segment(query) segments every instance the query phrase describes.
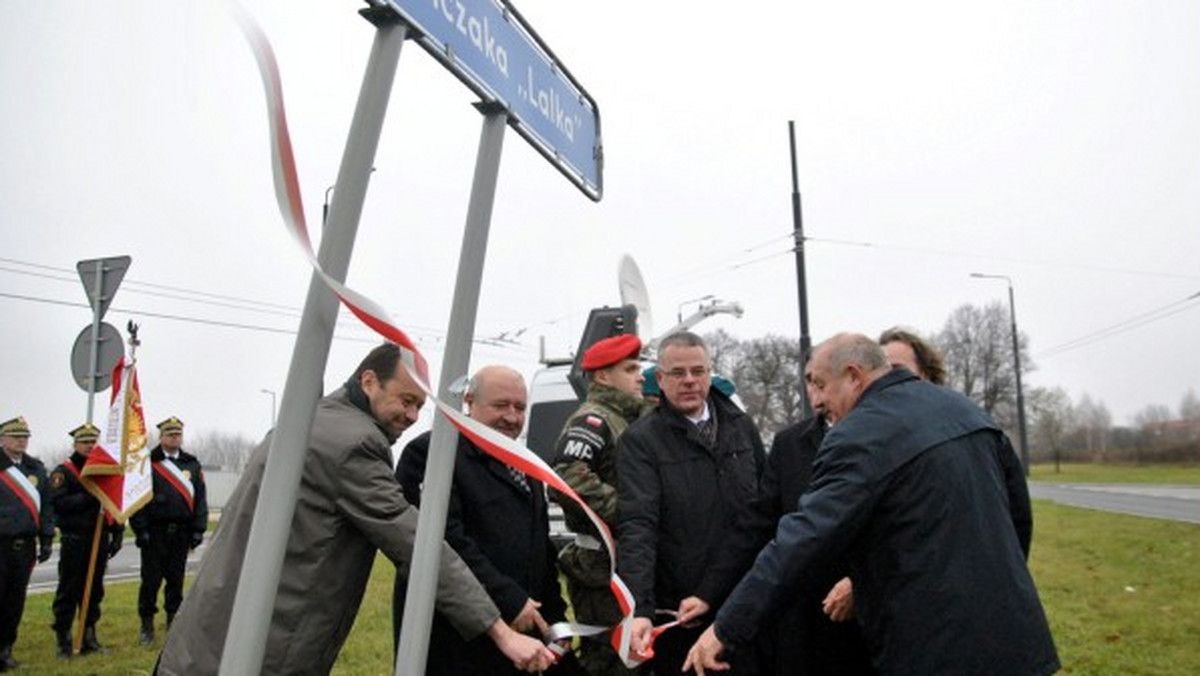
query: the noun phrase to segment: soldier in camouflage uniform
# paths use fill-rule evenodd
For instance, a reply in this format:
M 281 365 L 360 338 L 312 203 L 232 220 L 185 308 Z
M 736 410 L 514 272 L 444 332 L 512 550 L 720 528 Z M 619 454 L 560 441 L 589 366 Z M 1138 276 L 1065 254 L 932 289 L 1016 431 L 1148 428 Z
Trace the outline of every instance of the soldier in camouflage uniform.
M 582 367 L 590 383 L 587 399 L 569 419 L 557 442 L 554 468 L 572 488 L 605 523 L 612 527 L 616 521 L 616 450 L 618 438 L 641 413 L 643 376 L 638 358 L 642 345 L 636 336 L 625 334 L 598 341 L 583 354 Z M 575 502 L 552 490 L 551 495 L 563 508 L 567 527 L 576 534 L 576 540 L 564 547 L 559 557 L 559 566 L 564 575 L 577 622 L 611 627 L 623 617 L 610 588 L 610 556 L 589 519 Z M 633 673 L 625 668 L 607 640 L 585 639 L 580 646 L 579 661 L 585 671 L 593 675 Z

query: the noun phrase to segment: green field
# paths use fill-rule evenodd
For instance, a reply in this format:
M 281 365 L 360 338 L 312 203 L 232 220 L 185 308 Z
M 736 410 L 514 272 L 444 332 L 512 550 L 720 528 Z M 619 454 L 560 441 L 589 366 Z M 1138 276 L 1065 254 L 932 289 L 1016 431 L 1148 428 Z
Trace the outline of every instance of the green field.
M 1035 530 L 1031 567 L 1047 610 L 1063 665 L 1062 674 L 1108 676 L 1191 676 L 1200 673 L 1200 526 L 1110 514 L 1035 501 Z M 15 654 L 25 664 L 17 673 L 30 675 L 88 674 L 119 675 L 149 674 L 159 644 L 150 649 L 137 645 L 136 583 L 111 584 L 99 629 L 100 639 L 112 650 L 108 656 L 89 656 L 65 662 L 55 660 L 49 594 L 29 597 Z M 393 566 L 380 556 L 362 610 L 334 672 L 340 675 L 391 674 L 392 647 L 390 606 Z
M 1032 466 L 1030 478 L 1034 480 L 1053 482 L 1088 483 L 1143 483 L 1189 485 L 1200 485 L 1200 465 L 1141 465 L 1062 463 L 1056 473 L 1054 463 L 1039 463 Z

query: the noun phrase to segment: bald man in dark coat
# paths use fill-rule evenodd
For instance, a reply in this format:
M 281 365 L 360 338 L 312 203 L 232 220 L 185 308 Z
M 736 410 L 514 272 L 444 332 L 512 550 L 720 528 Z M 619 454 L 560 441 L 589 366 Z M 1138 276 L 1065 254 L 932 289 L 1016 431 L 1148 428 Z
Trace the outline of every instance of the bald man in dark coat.
M 842 333 L 816 348 L 811 379 L 833 423 L 817 457 L 812 487 L 800 500 L 799 509 L 780 520 L 776 535 L 718 613 L 715 621 L 690 650 L 687 664 L 701 673 L 718 665 L 725 646 L 745 644 L 791 600 L 806 576 L 839 561 L 848 562 L 854 583 L 855 607 L 876 668 L 883 674 L 966 674 L 1004 676 L 1040 676 L 1056 672 L 1060 666 L 1046 618 L 1028 568 L 1013 516 L 1004 470 L 1012 450 L 1001 430 L 977 406 L 956 392 L 921 381 L 906 369 L 891 370 L 879 346 L 865 336 Z

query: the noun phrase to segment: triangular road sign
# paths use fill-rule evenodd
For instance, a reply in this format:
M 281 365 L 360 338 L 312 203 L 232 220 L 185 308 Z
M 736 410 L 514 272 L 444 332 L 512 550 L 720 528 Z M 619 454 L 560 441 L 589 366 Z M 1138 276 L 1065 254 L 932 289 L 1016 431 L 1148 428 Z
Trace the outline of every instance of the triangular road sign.
M 131 256 L 118 256 L 109 258 L 85 260 L 77 262 L 77 269 L 91 305 L 100 318 L 104 316 L 131 262 Z

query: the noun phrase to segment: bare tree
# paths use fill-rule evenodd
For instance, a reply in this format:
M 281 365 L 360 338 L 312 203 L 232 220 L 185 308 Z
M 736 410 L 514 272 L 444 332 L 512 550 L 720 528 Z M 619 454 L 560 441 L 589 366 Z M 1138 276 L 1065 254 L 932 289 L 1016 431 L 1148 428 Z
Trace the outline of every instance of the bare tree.
M 1034 457 L 1040 456 L 1044 460 L 1053 459 L 1057 466 L 1064 450 L 1067 432 L 1074 424 L 1075 414 L 1068 394 L 1062 387 L 1052 388 L 1033 388 L 1028 399 L 1032 423 L 1033 451 Z
M 735 383 L 739 397 L 764 438 L 768 440 L 779 430 L 797 420 L 800 400 L 800 358 L 799 341 L 795 338 L 772 335 L 740 342 L 722 330 L 705 335 L 716 369 Z
M 255 442 L 239 434 L 234 434 L 218 431 L 208 431 L 191 435 L 187 442 L 188 451 L 198 457 L 203 465 L 210 467 L 218 467 L 241 473 L 255 446 Z
M 800 359 L 799 342 L 795 339 L 772 335 L 754 339 L 743 344 L 743 358 L 737 371 L 738 385 L 747 410 L 764 436 L 773 437 L 774 433 L 795 421 L 800 401 Z
M 1179 415 L 1181 419 L 1191 421 L 1200 421 L 1200 398 L 1198 398 L 1194 388 L 1190 388 L 1182 399 L 1179 408 Z
M 734 368 L 741 360 L 741 342 L 722 328 L 703 335 L 715 372 L 728 376 L 734 372 Z
M 1185 429 L 1184 434 L 1186 442 L 1195 447 L 1200 446 L 1200 401 L 1194 389 L 1190 388 L 1183 397 L 1179 409 L 1181 418 Z
M 1083 438 L 1088 457 L 1094 461 L 1103 461 L 1108 451 L 1108 439 L 1112 421 L 1111 415 L 1106 405 L 1101 401 L 1093 401 L 1089 394 L 1083 393 L 1076 408 L 1076 420 L 1078 428 Z
M 1007 430 L 1016 427 L 1016 383 L 1012 347 L 1012 329 L 1008 309 L 998 301 L 982 307 L 966 304 L 953 311 L 935 340 L 945 359 L 949 376 L 948 384 L 978 403 Z M 1020 332 L 1018 339 L 1023 374 L 1033 370 L 1033 363 L 1028 354 L 1028 337 Z

